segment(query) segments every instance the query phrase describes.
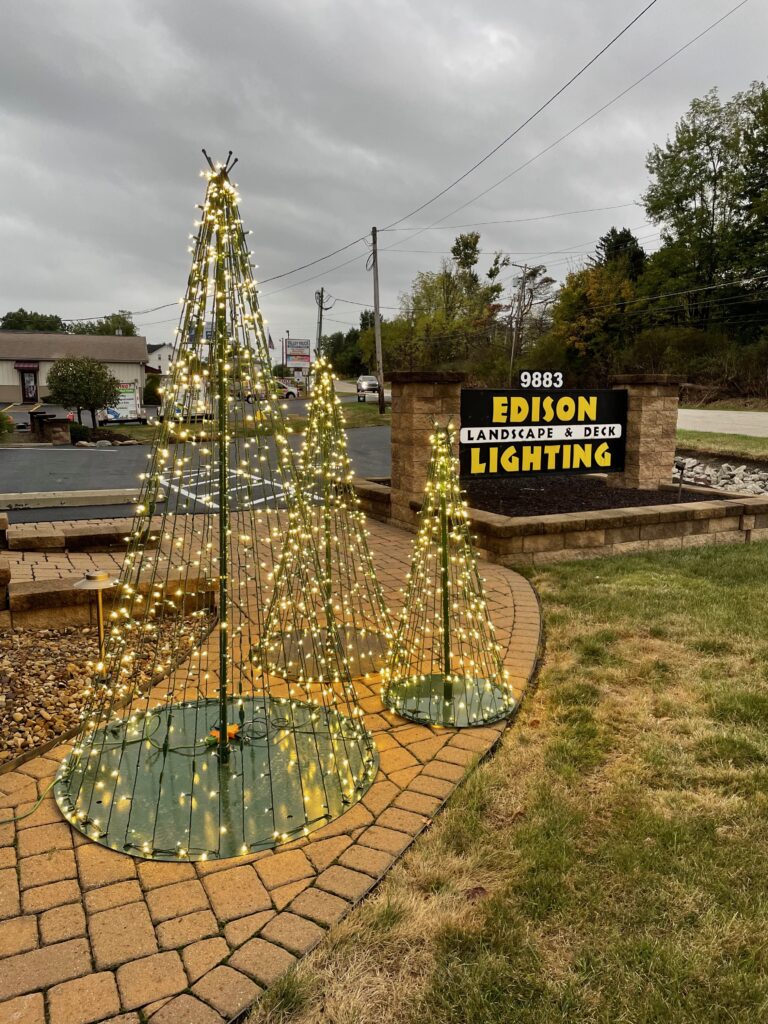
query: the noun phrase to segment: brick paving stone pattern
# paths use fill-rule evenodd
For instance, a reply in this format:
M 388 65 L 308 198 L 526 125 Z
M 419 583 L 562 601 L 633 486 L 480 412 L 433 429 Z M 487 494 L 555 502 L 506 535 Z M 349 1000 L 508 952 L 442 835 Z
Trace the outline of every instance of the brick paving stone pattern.
M 309 951 L 370 890 L 431 819 L 459 783 L 472 761 L 492 748 L 504 730 L 504 723 L 461 731 L 414 726 L 383 709 L 375 679 L 356 684 L 369 728 L 374 732 L 382 761 L 378 777 L 362 802 L 325 827 L 278 850 L 228 861 L 191 864 L 142 862 L 90 843 L 63 821 L 49 796 L 31 817 L 0 826 L 0 1024 L 90 1024 L 97 1021 L 132 1024 L 148 1019 L 155 1024 L 223 1024 L 252 1004 L 264 990 Z M 489 606 L 516 694 L 520 696 L 533 671 L 541 639 L 537 596 L 524 578 L 501 566 L 481 562 Z M 68 747 L 64 743 L 0 776 L 0 818 L 10 818 L 27 808 L 46 789 Z M 410 558 L 411 534 L 371 521 L 370 538 L 379 579 L 396 615 Z M 16 552 L 11 553 L 13 579 L 75 579 L 91 566 L 118 571 L 120 554 L 67 555 Z

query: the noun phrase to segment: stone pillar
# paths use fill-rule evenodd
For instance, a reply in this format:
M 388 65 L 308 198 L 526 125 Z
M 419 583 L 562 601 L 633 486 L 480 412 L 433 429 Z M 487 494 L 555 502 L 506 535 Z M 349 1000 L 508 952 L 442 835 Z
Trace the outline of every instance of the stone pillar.
M 392 412 L 391 441 L 391 521 L 397 525 L 411 529 L 415 526 L 417 514 L 411 507 L 411 501 L 422 502 L 431 447 L 429 440 L 435 424 L 444 425 L 451 421 L 457 426 L 457 444 L 460 421 L 460 404 L 461 386 L 467 375 L 461 372 L 435 371 L 398 371 L 391 374 Z
M 607 486 L 651 490 L 657 489 L 663 484 L 671 484 L 674 461 L 680 386 L 685 378 L 669 375 L 616 375 L 611 380 L 612 387 L 626 389 L 628 393 L 626 452 L 625 469 L 623 473 L 608 473 Z

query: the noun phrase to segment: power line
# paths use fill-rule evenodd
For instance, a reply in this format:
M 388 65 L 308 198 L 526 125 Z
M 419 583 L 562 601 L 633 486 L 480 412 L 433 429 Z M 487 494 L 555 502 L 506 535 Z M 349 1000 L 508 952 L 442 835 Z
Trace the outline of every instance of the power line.
M 736 5 L 614 97 L 538 153 L 490 186 L 433 223 L 417 230 L 410 238 L 415 237 L 425 231 L 437 228 L 442 222 L 478 200 L 560 144 L 653 75 L 747 4 L 750 0 L 742 0 Z M 523 128 L 536 115 L 536 111 L 529 119 L 478 163 L 458 179 L 431 199 L 381 230 L 392 230 L 404 220 L 423 209 L 467 177 L 470 173 Z M 262 280 L 262 284 L 286 277 L 321 262 L 367 239 L 365 234 L 330 253 L 278 275 Z M 320 275 L 316 274 L 263 295 L 267 297 L 315 280 Z M 591 64 L 654 4 L 649 4 L 633 21 L 598 54 L 592 59 Z M 173 302 L 144 311 L 130 312 L 131 316 L 140 315 L 177 305 Z M 357 256 L 322 272 L 328 275 L 354 262 Z M 67 318 L 66 322 L 75 322 L 79 320 L 100 319 L 101 317 Z M 547 103 L 551 103 L 558 94 L 554 94 Z M 580 74 L 590 65 L 585 65 Z M 569 81 L 560 91 L 568 87 Z M 394 247 L 383 247 L 387 251 Z
M 368 308 L 371 308 L 372 304 L 371 302 L 364 302 L 356 300 L 351 300 L 334 296 L 337 302 L 355 305 Z M 380 308 L 394 310 L 399 310 L 401 306 L 385 305 L 380 305 Z
M 88 322 L 106 318 L 110 316 L 123 314 L 130 317 L 135 316 L 145 315 L 167 308 L 179 305 L 177 301 L 138 311 L 130 311 L 120 310 L 111 313 L 88 317 L 68 318 L 60 318 L 64 323 L 83 322 Z
M 331 252 L 319 258 L 313 260 L 286 272 L 264 279 L 260 280 L 259 284 L 264 284 L 281 279 L 308 268 L 333 257 L 359 243 L 367 238 L 367 234 L 365 234 Z
M 759 283 L 768 279 L 768 274 L 755 278 L 744 278 L 720 283 L 713 285 L 656 294 L 645 296 L 645 295 L 615 303 L 604 303 L 590 307 L 594 309 L 608 308 L 614 306 L 624 306 L 635 303 L 649 301 L 653 299 L 672 297 L 694 294 L 726 288 Z
M 561 95 L 625 34 L 655 5 L 658 0 L 652 0 L 583 66 L 551 96 L 508 135 L 479 160 L 460 176 L 428 200 L 415 208 L 408 213 L 386 226 L 385 230 L 391 229 L 406 219 L 413 216 L 432 204 L 464 180 L 518 134 Z
M 435 230 L 451 230 L 507 224 L 514 224 L 527 223 L 583 214 L 623 209 L 637 206 L 636 202 L 627 203 L 608 206 L 567 211 L 527 217 L 467 223 L 463 224 L 440 225 L 435 227 Z M 380 231 L 423 231 L 431 229 L 429 225 L 421 227 L 409 226 L 384 229 Z
M 738 4 L 712 23 L 654 67 L 560 137 L 490 186 L 431 224 L 415 232 L 406 242 L 425 231 L 432 229 L 483 197 L 562 143 L 661 69 L 742 8 L 750 0 L 741 0 Z

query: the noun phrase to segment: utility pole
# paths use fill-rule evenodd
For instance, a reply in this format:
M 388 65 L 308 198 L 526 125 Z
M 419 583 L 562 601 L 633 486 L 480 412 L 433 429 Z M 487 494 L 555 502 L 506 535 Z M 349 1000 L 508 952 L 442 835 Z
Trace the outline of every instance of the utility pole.
M 324 287 L 321 287 L 315 294 L 315 300 L 318 307 L 318 311 L 317 334 L 315 351 L 318 356 L 320 353 L 322 336 L 323 316 L 323 312 L 331 309 L 335 303 L 335 300 L 331 298 L 326 302 L 324 298 Z
M 513 387 L 513 372 L 515 356 L 517 352 L 519 343 L 521 345 L 526 302 L 525 295 L 528 268 L 526 263 L 522 268 L 514 316 L 512 342 L 510 352 L 509 387 Z
M 374 308 L 374 326 L 377 376 L 379 387 L 379 413 L 384 415 L 385 409 L 383 363 L 382 356 L 381 323 L 379 299 L 378 257 L 377 240 L 377 229 L 374 225 L 372 229 L 372 256 L 371 267 L 373 274 Z

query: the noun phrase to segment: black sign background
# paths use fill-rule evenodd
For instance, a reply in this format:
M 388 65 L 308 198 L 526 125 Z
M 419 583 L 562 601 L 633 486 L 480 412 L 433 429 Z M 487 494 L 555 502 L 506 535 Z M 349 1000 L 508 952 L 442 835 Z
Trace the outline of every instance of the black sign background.
M 492 390 L 464 388 L 461 395 L 461 428 L 482 428 L 500 431 L 507 427 L 513 433 L 513 437 L 475 443 L 460 440 L 460 470 L 462 477 L 480 479 L 492 476 L 516 476 L 552 473 L 622 472 L 624 468 L 626 440 L 627 390 L 588 389 L 582 390 L 496 389 Z M 494 422 L 494 399 L 507 399 L 507 405 L 525 409 L 521 402 L 527 402 L 527 415 L 514 421 Z M 592 428 L 617 424 L 620 428 L 619 437 L 595 432 Z M 549 451 L 532 452 L 528 449 L 549 447 Z M 575 404 L 575 414 L 570 414 Z

